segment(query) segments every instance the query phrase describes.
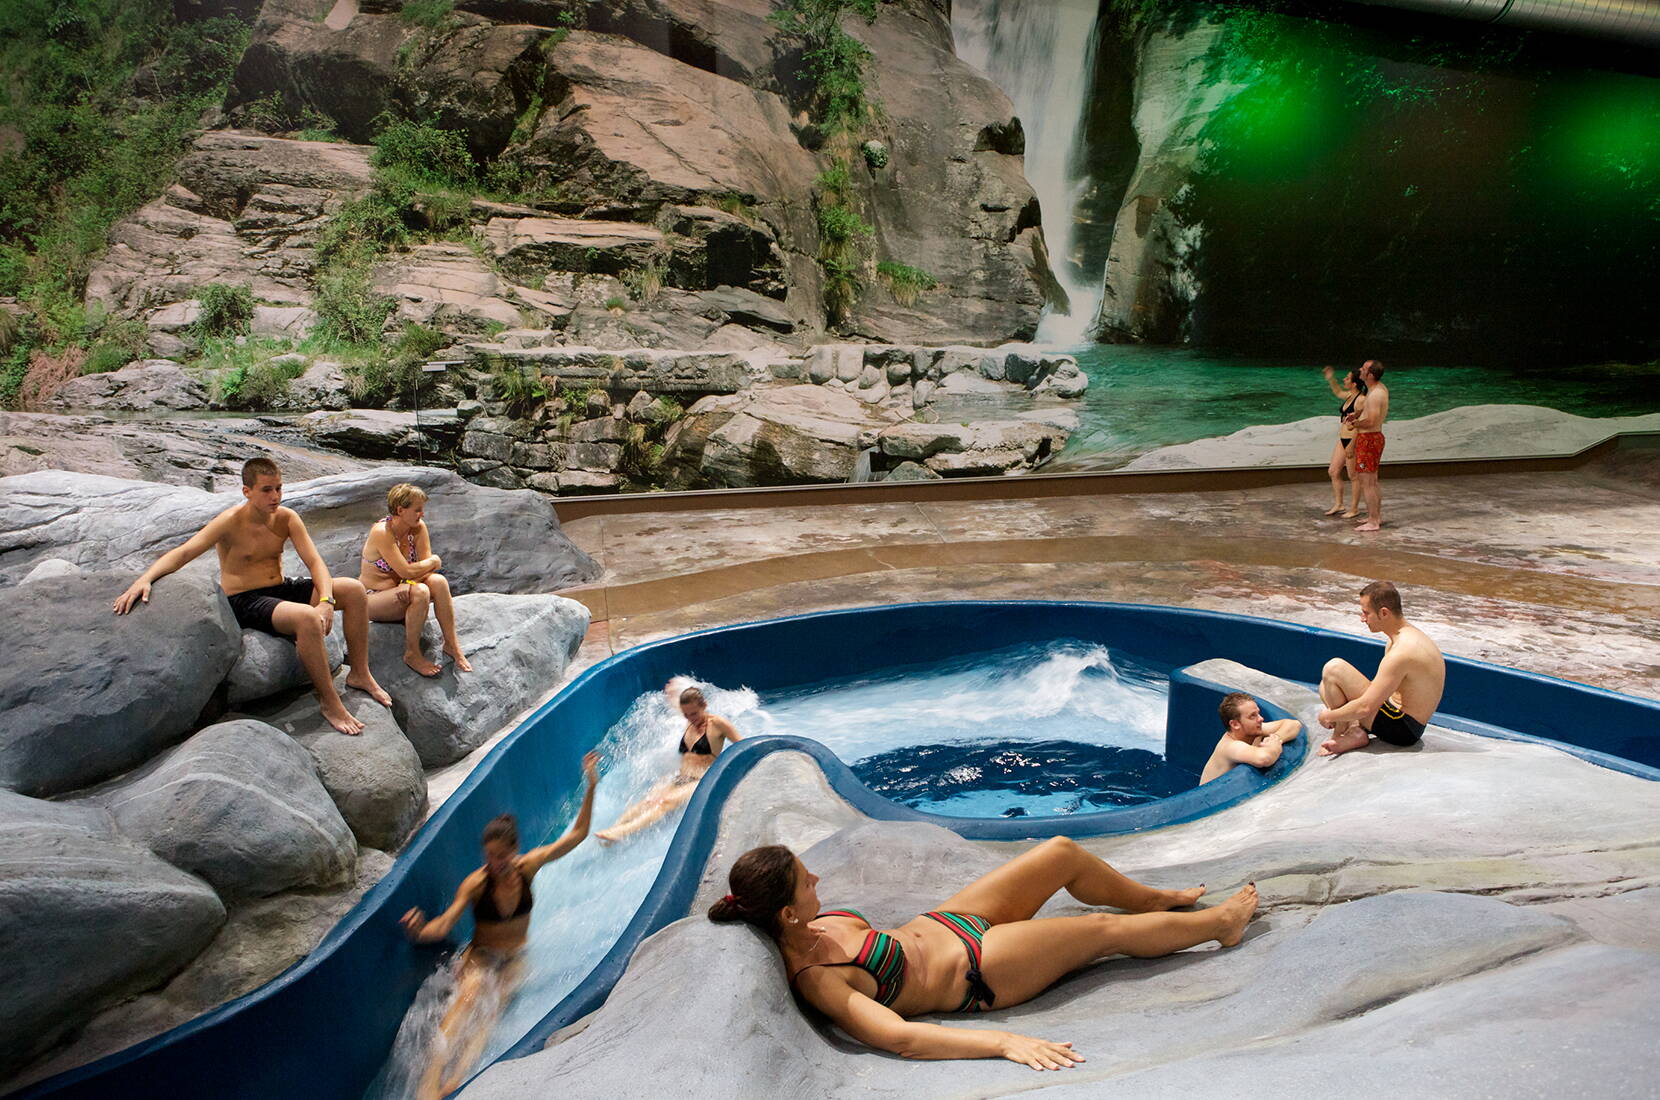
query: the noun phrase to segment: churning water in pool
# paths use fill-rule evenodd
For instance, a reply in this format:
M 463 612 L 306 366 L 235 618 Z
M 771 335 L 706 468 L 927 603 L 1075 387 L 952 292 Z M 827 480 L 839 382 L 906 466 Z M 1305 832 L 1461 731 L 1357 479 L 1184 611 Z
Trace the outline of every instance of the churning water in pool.
M 1100 810 L 1159 799 L 1193 786 L 1195 777 L 1166 765 L 1163 755 L 1167 688 L 1166 673 L 1099 645 L 1064 641 L 977 654 L 950 662 L 893 668 L 880 677 L 827 682 L 761 699 L 753 714 L 728 714 L 744 733 L 789 733 L 818 740 L 845 760 L 865 785 L 886 797 L 926 812 L 973 817 L 1060 815 Z
M 818 740 L 848 762 L 862 782 L 882 795 L 925 811 L 962 816 L 1054 815 L 1093 811 L 1160 798 L 1192 786 L 1194 777 L 1171 769 L 1163 761 L 1166 673 L 1095 644 L 1059 642 L 993 651 L 944 663 L 895 667 L 880 677 L 830 681 L 764 697 L 747 688 L 702 684 L 712 712 L 732 720 L 742 735 L 793 734 Z M 654 883 L 679 817 L 675 815 L 611 847 L 589 840 L 535 876 L 535 899 L 520 985 L 509 997 L 477 1065 L 497 1057 L 525 1034 L 585 977 L 611 947 Z M 686 724 L 661 691 L 638 698 L 597 747 L 603 758 L 592 828 L 601 830 L 679 766 L 675 745 Z M 454 982 L 446 967 L 429 978 L 406 1017 L 391 1056 L 367 1098 L 389 1100 L 413 1095 Z M 452 895 L 425 899 L 429 917 L 446 908 Z M 574 795 L 560 816 L 562 832 L 580 804 Z

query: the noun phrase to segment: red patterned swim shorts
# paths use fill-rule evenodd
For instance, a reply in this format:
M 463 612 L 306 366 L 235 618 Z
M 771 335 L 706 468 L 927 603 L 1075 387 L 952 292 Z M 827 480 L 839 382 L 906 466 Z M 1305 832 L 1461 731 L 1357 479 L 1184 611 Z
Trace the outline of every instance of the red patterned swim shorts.
M 1359 472 L 1377 473 L 1385 444 L 1385 438 L 1382 432 L 1360 432 L 1354 438 L 1355 469 Z

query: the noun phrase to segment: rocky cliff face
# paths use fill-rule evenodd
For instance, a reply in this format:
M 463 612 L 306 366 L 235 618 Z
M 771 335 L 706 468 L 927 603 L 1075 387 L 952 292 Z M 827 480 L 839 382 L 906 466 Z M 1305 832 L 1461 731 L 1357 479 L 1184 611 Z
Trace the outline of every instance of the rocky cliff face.
M 272 102 L 289 116 L 330 120 L 343 139 L 366 144 L 388 111 L 461 133 L 474 159 L 512 174 L 535 199 L 523 216 L 624 223 L 637 238 L 632 255 L 576 240 L 502 272 L 523 291 L 492 294 L 516 308 L 550 309 L 534 297 L 552 277 L 621 276 L 649 267 L 665 286 L 691 290 L 739 286 L 778 300 L 807 334 L 822 329 L 826 318 L 812 198 L 814 178 L 829 162 L 801 109 L 793 65 L 779 62 L 791 46 L 767 20 L 769 0 L 626 0 L 603 4 L 549 0 L 465 0 L 433 27 L 410 21 L 395 3 L 324 0 L 265 0 L 228 103 L 230 121 L 251 125 Z M 1005 96 L 954 55 L 943 0 L 884 3 L 875 24 L 846 20 L 875 56 L 866 79 L 881 111 L 867 129 L 891 151 L 883 168 L 856 163 L 853 186 L 874 234 L 869 268 L 884 259 L 927 271 L 939 285 L 902 304 L 869 271 L 846 326 L 853 335 L 887 341 L 995 343 L 1034 332 L 1049 275 L 1034 198 L 1022 175 L 1020 129 Z M 247 247 L 246 210 L 272 207 L 271 185 L 283 183 L 280 169 L 239 176 L 227 164 L 219 189 L 234 200 L 197 214 L 189 197 L 172 193 L 120 231 L 196 237 L 212 227 L 175 225 L 204 215 L 230 221 L 241 242 L 214 231 L 195 249 Z M 293 222 L 314 209 L 303 194 L 271 214 Z M 502 234 L 477 209 L 470 220 L 494 244 Z M 341 149 L 330 156 L 362 166 L 364 151 Z M 581 236 L 581 226 L 530 231 Z M 209 134 L 207 146 L 237 139 Z

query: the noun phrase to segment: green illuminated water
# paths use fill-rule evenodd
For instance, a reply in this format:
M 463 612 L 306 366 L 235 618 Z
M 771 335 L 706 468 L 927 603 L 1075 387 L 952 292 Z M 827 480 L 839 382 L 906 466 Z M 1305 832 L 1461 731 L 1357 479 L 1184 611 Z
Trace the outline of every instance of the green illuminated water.
M 1073 351 L 1091 381 L 1089 391 L 1075 406 L 1081 424 L 1050 471 L 1115 468 L 1154 448 L 1232 433 L 1247 426 L 1284 423 L 1324 414 L 1335 416 L 1337 406 L 1320 373 L 1321 364 L 1234 357 L 1200 351 L 1129 345 L 1093 345 Z M 1611 364 L 1516 372 L 1489 366 L 1389 367 L 1392 419 L 1410 419 L 1462 406 L 1486 404 L 1538 404 L 1585 416 L 1605 417 L 1660 413 L 1660 363 L 1637 367 Z M 1340 373 L 1353 364 L 1338 363 Z

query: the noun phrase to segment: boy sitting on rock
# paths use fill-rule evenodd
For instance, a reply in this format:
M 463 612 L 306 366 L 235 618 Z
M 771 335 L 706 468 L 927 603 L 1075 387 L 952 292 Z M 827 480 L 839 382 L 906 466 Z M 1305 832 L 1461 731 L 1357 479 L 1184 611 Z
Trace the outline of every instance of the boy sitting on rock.
M 1226 731 L 1217 744 L 1202 772 L 1200 785 L 1222 776 L 1238 764 L 1246 764 L 1260 768 L 1267 768 L 1277 761 L 1284 746 L 1300 734 L 1301 724 L 1292 718 L 1264 723 L 1258 703 L 1248 693 L 1234 692 L 1224 697 L 1219 707 L 1219 715 Z
M 337 603 L 345 624 L 349 686 L 362 690 L 382 705 L 391 706 L 391 699 L 372 676 L 367 659 L 368 619 L 364 586 L 354 578 L 333 579 L 297 513 L 281 505 L 282 481 L 279 467 L 268 458 L 253 458 L 244 464 L 242 474 L 244 503 L 224 510 L 182 545 L 164 554 L 113 602 L 115 614 L 126 614 L 140 602 L 148 603 L 152 582 L 183 567 L 211 547 L 218 550 L 222 586 L 239 626 L 294 639 L 301 662 L 316 689 L 323 716 L 341 733 L 357 735 L 365 726 L 348 711 L 333 684 L 324 638 L 330 632 Z M 281 570 L 283 549 L 289 540 L 312 576 L 284 579 Z

